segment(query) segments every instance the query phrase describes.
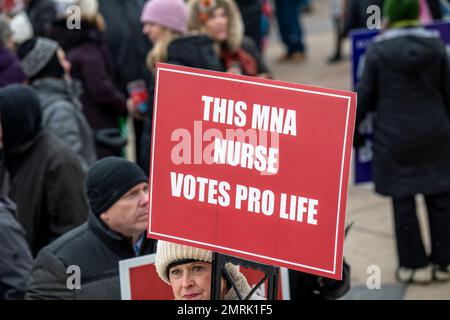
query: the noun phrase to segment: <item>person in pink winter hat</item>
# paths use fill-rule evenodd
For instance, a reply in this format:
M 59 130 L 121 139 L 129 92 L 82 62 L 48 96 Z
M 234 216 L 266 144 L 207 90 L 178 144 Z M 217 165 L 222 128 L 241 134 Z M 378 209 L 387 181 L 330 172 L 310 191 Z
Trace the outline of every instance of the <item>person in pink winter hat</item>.
M 148 53 L 146 61 L 147 66 L 152 76 L 152 80 L 149 86 L 148 92 L 149 100 L 148 104 L 150 109 L 145 120 L 144 129 L 140 141 L 142 150 L 140 159 L 138 160 L 139 164 L 148 175 L 149 169 L 152 126 L 153 120 L 152 115 L 153 101 L 155 86 L 154 76 L 156 68 L 158 62 L 166 63 L 189 67 L 219 71 L 224 71 L 217 55 L 214 49 L 214 41 L 205 35 L 193 34 L 187 34 L 188 10 L 188 6 L 181 0 L 149 0 L 144 7 L 141 14 L 141 20 L 143 25 L 142 31 L 153 44 L 152 50 Z
M 173 40 L 182 36 L 187 32 L 188 12 L 187 6 L 183 0 L 148 0 L 141 13 L 141 21 L 143 25 L 143 32 L 153 44 L 153 48 L 150 52 L 147 58 L 147 64 L 150 70 L 154 69 L 157 62 L 165 62 L 167 55 L 167 51 L 168 47 Z
M 188 10 L 183 0 L 149 0 L 144 7 L 141 17 L 141 21 L 144 25 L 146 23 L 157 24 L 172 30 L 183 34 L 187 32 Z

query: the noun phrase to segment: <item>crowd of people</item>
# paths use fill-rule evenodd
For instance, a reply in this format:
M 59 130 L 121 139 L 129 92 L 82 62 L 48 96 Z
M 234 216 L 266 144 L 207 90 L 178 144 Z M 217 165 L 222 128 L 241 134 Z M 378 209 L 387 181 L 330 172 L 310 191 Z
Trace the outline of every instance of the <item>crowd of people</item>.
M 300 63 L 306 59 L 306 48 L 300 21 L 301 12 L 313 7 L 313 2 L 302 0 L 282 0 L 273 2 L 255 0 L 0 0 L 0 240 L 0 299 L 120 299 L 118 261 L 156 252 L 156 269 L 161 279 L 171 285 L 175 299 L 210 299 L 212 251 L 147 239 L 148 185 L 156 63 L 160 62 L 269 79 L 274 77 L 265 62 L 263 53 L 271 4 L 275 6 L 281 39 L 287 48 L 280 62 Z M 368 110 L 379 109 L 378 137 L 375 141 L 375 182 L 378 192 L 393 197 L 399 248 L 399 282 L 420 281 L 417 270 L 433 263 L 433 277 L 445 280 L 449 279 L 450 251 L 450 155 L 446 151 L 450 143 L 450 73 L 445 48 L 438 38 L 418 28 L 419 0 L 397 0 L 402 4 L 393 9 L 392 1 L 384 0 L 390 31 L 385 33 L 369 52 L 359 93 L 358 122 Z M 350 267 L 344 262 L 344 280 L 336 281 L 291 271 L 291 299 L 323 299 L 340 297 L 349 290 Z M 414 197 L 418 193 L 426 194 L 434 250 L 430 259 L 425 255 L 413 216 L 415 212 Z M 363 26 L 341 18 L 366 9 L 370 1 L 357 10 L 352 0 L 335 4 L 336 50 L 329 62 L 340 61 L 341 39 L 349 30 Z M 127 118 L 132 119 L 135 139 L 135 163 L 125 159 Z M 82 270 L 81 289 L 73 290 L 67 287 L 67 267 L 77 265 Z M 247 282 L 237 266 L 227 264 L 226 269 L 245 296 L 250 290 Z M 237 299 L 236 289 L 223 277 L 221 299 Z M 428 119 L 427 127 L 413 122 Z M 180 281 L 186 277 L 192 277 L 190 284 Z M 421 92 L 420 96 L 410 96 L 410 92 Z M 410 24 L 398 24 L 406 19 Z

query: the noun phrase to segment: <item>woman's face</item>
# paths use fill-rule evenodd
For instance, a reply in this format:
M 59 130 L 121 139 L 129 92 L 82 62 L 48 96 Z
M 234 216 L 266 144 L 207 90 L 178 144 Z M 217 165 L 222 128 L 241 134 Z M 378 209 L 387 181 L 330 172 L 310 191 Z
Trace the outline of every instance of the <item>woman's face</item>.
M 145 22 L 143 26 L 143 32 L 148 38 L 152 43 L 156 43 L 157 41 L 161 39 L 164 34 L 166 29 L 160 25 L 152 22 Z
M 211 293 L 211 263 L 200 261 L 196 261 L 194 262 L 175 266 L 169 269 L 169 280 L 176 300 L 209 300 Z M 225 281 L 222 277 L 221 290 L 221 297 L 223 298 L 227 290 Z
M 208 19 L 205 24 L 206 31 L 209 35 L 211 37 L 217 42 L 223 42 L 227 40 L 228 34 L 228 16 L 225 8 L 220 7 L 215 9 Z

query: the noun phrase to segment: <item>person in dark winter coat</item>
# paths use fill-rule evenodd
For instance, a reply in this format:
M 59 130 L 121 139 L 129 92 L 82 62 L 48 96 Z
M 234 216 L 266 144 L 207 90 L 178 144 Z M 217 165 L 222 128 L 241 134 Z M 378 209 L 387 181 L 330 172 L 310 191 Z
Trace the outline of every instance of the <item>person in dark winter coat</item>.
M 84 186 L 84 175 L 76 155 L 64 142 L 49 132 L 41 128 L 41 112 L 38 98 L 32 89 L 17 84 L 0 89 L 0 120 L 2 131 L 2 141 L 6 167 L 10 175 L 11 188 L 9 194 L 18 207 L 17 218 L 26 231 L 28 244 L 33 255 L 36 255 L 39 250 L 57 237 L 84 222 L 88 211 Z
M 31 270 L 32 262 L 32 257 L 25 238 L 25 232 L 15 218 L 16 208 L 15 204 L 8 198 L 0 196 L 0 260 L 0 300 L 23 299 L 25 292 L 26 281 Z
M 151 48 L 151 44 L 147 38 L 141 32 L 142 28 L 139 19 L 146 0 L 99 0 L 99 10 L 104 18 L 107 27 L 105 33 L 108 47 L 112 57 L 112 61 L 114 68 L 114 81 L 118 87 L 123 93 L 127 92 L 127 84 L 133 81 L 140 79 L 150 81 L 150 75 L 146 66 L 146 58 L 147 54 Z
M 445 46 L 437 34 L 418 27 L 419 4 L 417 0 L 386 0 L 384 9 L 391 28 L 377 38 L 367 52 L 364 71 L 358 92 L 357 126 L 369 110 L 376 110 L 377 114 L 374 132 L 373 151 L 373 177 L 376 193 L 392 197 L 393 201 L 399 265 L 396 278 L 401 282 L 430 282 L 432 274 L 430 263 L 434 266 L 434 279 L 445 280 L 450 278 L 450 131 L 450 68 Z M 416 214 L 415 194 L 423 194 L 427 205 L 431 237 L 431 256 L 427 255 L 421 237 L 420 227 Z M 354 143 L 359 144 L 360 140 L 357 135 Z
M 25 82 L 26 77 L 21 67 L 18 59 L 15 55 L 12 50 L 13 46 L 12 39 L 12 33 L 9 27 L 9 23 L 6 17 L 0 14 L 0 88 L 10 84 L 21 83 Z
M 87 173 L 88 167 L 96 161 L 96 154 L 93 133 L 82 111 L 82 106 L 78 98 L 82 92 L 79 81 L 73 82 L 70 77 L 70 63 L 66 60 L 64 51 L 60 48 L 58 43 L 50 39 L 38 37 L 27 41 L 20 46 L 18 52 L 22 60 L 22 64 L 32 86 L 35 90 L 39 97 L 42 114 L 42 126 L 53 133 L 66 143 L 77 155 L 84 172 Z
M 80 99 L 83 106 L 83 111 L 89 123 L 94 130 L 95 136 L 100 129 L 111 128 L 119 129 L 119 117 L 127 117 L 126 97 L 117 87 L 113 80 L 113 67 L 104 35 L 105 26 L 103 18 L 98 12 L 95 4 L 84 0 L 80 2 L 81 20 L 81 29 L 68 30 L 66 26 L 66 20 L 62 19 L 54 24 L 52 37 L 59 42 L 72 66 L 70 76 L 82 82 L 84 91 Z M 120 155 L 122 150 L 112 147 L 101 145 L 97 139 L 97 157 L 101 158 L 112 155 Z
M 57 14 L 55 4 L 53 0 L 26 0 L 27 5 L 26 10 L 28 16 L 32 26 L 33 26 L 33 32 L 35 36 L 50 37 L 52 30 L 52 24 L 56 18 Z
M 105 33 L 108 47 L 112 57 L 112 62 L 114 69 L 114 81 L 123 94 L 130 94 L 127 90 L 127 86 L 130 82 L 138 80 L 144 80 L 148 85 L 151 81 L 151 75 L 146 66 L 146 56 L 152 46 L 148 39 L 141 33 L 142 27 L 139 18 L 146 0 L 99 0 L 99 10 L 105 20 L 107 27 Z M 141 119 L 133 119 L 135 137 L 141 137 L 144 124 Z M 136 139 L 136 150 L 137 160 L 141 153 L 139 145 L 139 139 Z
M 183 66 L 216 71 L 224 71 L 223 67 L 214 50 L 214 40 L 205 35 L 187 35 L 174 40 L 168 45 L 167 63 Z
M 358 29 L 363 29 L 367 28 L 367 21 L 371 14 L 367 12 L 368 7 L 373 5 L 379 7 L 381 10 L 383 7 L 384 0 L 347 0 L 346 9 L 344 15 L 344 27 L 343 34 L 347 36 L 350 30 Z
M 162 62 L 191 67 L 219 71 L 223 71 L 223 67 L 214 50 L 214 42 L 210 37 L 203 35 L 186 35 L 187 29 L 188 11 L 186 6 L 182 0 L 150 0 L 143 9 L 141 17 L 141 21 L 143 25 L 143 31 L 154 44 L 153 48 L 149 53 L 147 61 L 149 69 L 153 74 L 157 62 Z M 149 169 L 152 128 L 152 109 L 150 109 L 145 120 L 144 129 L 141 138 L 141 148 L 142 152 L 138 162 L 141 167 L 148 176 Z M 154 87 L 154 78 L 149 86 L 149 106 L 153 107 Z M 169 17 L 177 17 L 173 20 Z
M 141 169 L 135 164 L 123 159 L 115 157 L 107 157 L 94 164 L 89 171 L 87 181 L 87 192 L 90 204 L 90 211 L 88 221 L 79 227 L 64 235 L 48 246 L 42 249 L 33 263 L 33 267 L 27 289 L 26 299 L 79 299 L 83 300 L 106 299 L 120 299 L 119 261 L 155 252 L 155 241 L 146 238 L 146 233 L 148 214 L 148 191 L 147 178 Z M 80 287 L 71 290 L 67 286 L 68 277 L 72 274 L 66 274 L 68 267 L 73 265 L 79 266 L 81 280 Z
M 262 14 L 262 2 L 259 0 L 236 0 L 236 3 L 240 11 L 244 23 L 245 31 L 245 35 L 252 39 L 260 51 L 262 47 L 262 20 L 261 22 Z

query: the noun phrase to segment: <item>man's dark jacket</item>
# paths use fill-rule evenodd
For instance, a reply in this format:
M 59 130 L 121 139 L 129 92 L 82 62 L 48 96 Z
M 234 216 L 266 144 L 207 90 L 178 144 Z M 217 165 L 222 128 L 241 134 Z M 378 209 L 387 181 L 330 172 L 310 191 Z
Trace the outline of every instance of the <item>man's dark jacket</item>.
M 0 274 L 0 300 L 17 299 L 22 299 L 25 291 L 26 280 L 31 270 L 32 258 L 25 237 L 25 232 L 18 222 L 15 217 L 16 207 L 14 203 L 9 199 L 0 195 Z
M 62 236 L 54 242 L 41 250 L 34 262 L 31 275 L 27 287 L 26 299 L 56 299 L 79 300 L 116 300 L 120 299 L 119 261 L 136 257 L 130 238 L 125 237 L 109 228 L 94 214 L 90 213 L 87 222 L 77 228 Z M 80 289 L 69 289 L 67 283 L 71 284 L 75 283 L 70 276 L 75 276 L 74 272 L 67 272 L 69 266 L 78 266 L 80 271 Z M 154 240 L 144 238 L 139 255 L 154 253 L 156 247 Z

